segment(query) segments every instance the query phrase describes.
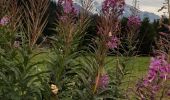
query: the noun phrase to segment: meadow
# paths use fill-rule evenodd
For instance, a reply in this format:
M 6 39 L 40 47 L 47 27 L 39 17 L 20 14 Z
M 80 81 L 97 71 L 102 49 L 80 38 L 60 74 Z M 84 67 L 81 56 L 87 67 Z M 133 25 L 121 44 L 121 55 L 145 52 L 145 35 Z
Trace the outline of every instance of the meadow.
M 126 18 L 122 18 L 125 6 L 125 0 L 104 0 L 98 13 L 99 14 L 92 14 L 93 0 L 83 0 L 80 2 L 81 8 L 77 9 L 72 0 L 60 0 L 56 1 L 46 0 L 1 0 L 0 3 L 0 100 L 158 100 L 166 100 L 170 95 L 170 86 L 169 82 L 170 76 L 170 35 L 165 32 L 160 32 L 156 29 L 167 26 L 169 24 L 164 24 L 163 19 L 150 23 L 147 18 L 142 21 L 136 11 L 130 16 Z

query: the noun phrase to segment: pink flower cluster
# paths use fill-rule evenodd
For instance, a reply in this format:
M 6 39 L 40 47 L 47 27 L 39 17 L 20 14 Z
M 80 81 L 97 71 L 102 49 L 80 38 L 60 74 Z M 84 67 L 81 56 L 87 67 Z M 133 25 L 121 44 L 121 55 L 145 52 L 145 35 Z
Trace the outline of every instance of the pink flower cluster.
M 163 36 L 167 36 L 168 34 L 163 32 L 159 32 L 159 34 Z
M 102 88 L 106 88 L 108 86 L 109 82 L 109 76 L 106 74 L 105 74 L 101 76 L 99 80 L 99 87 Z
M 63 6 L 64 13 L 69 14 L 76 14 L 77 12 L 73 6 L 73 1 L 71 0 L 58 0 L 58 4 Z
M 115 36 L 111 36 L 108 42 L 107 43 L 108 48 L 112 49 L 117 48 L 119 43 L 119 39 Z
M 4 16 L 1 20 L 0 18 L 0 26 L 3 26 L 9 23 L 9 17 L 8 16 Z
M 137 16 L 132 16 L 128 17 L 128 19 L 127 26 L 130 28 L 134 28 L 138 29 L 141 25 L 141 19 Z
M 169 78 L 170 72 L 170 64 L 168 63 L 166 58 L 167 58 L 166 54 L 162 54 L 162 53 L 157 56 L 152 58 L 151 57 L 150 67 L 149 65 L 149 70 L 146 77 L 144 78 L 143 82 L 139 82 L 137 85 L 137 92 L 138 92 L 140 97 L 143 99 L 145 99 L 149 97 L 150 98 L 155 98 L 156 95 L 163 86 L 164 86 L 163 83 L 167 81 L 170 77 Z M 147 93 L 149 94 L 145 94 L 145 92 Z M 168 91 L 167 94 L 168 96 Z
M 170 74 L 170 63 L 169 65 L 166 59 L 166 55 L 165 54 L 161 54 L 163 55 L 157 56 L 151 59 L 151 64 L 150 62 L 149 70 L 148 74 L 145 80 L 144 79 L 144 83 L 146 86 L 149 82 L 150 83 L 158 78 L 160 78 L 166 80 L 169 78 L 170 78 L 168 75 Z
M 105 0 L 102 4 L 102 10 L 104 14 L 111 13 L 122 14 L 124 9 L 125 1 L 123 0 Z

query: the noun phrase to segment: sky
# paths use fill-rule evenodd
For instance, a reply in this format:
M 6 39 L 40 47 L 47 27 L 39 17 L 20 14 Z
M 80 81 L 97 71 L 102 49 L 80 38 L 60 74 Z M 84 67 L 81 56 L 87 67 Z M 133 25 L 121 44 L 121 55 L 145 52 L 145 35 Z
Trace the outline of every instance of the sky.
M 161 8 L 164 1 L 165 0 L 138 0 L 139 2 L 138 1 L 139 5 L 139 10 L 144 11 L 146 11 L 154 13 L 158 15 L 162 15 L 163 14 L 163 10 L 162 12 L 157 12 L 159 8 L 160 9 Z M 133 0 L 125 0 L 126 4 L 132 5 Z M 94 0 L 100 3 L 104 0 Z
M 167 10 L 164 10 L 160 12 L 157 11 L 162 7 L 162 3 L 163 4 L 165 0 L 137 0 L 139 4 L 139 10 L 144 11 L 146 11 L 154 13 L 160 16 L 164 14 L 162 13 L 166 11 Z M 133 0 L 125 0 L 126 4 L 131 5 L 132 5 Z M 100 4 L 105 0 L 94 0 Z M 75 1 L 80 1 L 78 0 L 72 0 Z M 58 0 L 53 0 L 56 1 Z
M 162 15 L 163 14 L 163 10 L 162 12 L 158 12 L 158 11 L 162 6 L 164 2 L 164 0 L 138 0 L 139 2 L 139 9 L 142 11 L 146 11 L 154 13 L 158 15 Z M 133 0 L 125 0 L 127 4 L 133 5 L 132 4 Z

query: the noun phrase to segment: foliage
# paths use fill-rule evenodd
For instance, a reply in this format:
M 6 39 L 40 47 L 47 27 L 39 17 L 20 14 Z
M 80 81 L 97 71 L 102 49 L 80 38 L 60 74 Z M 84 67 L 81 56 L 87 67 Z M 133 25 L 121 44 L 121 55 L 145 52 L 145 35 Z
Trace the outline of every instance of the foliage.
M 143 53 L 141 54 L 150 54 L 153 50 L 152 45 L 153 47 L 155 39 L 157 36 L 157 32 L 156 34 L 157 27 L 154 27 L 153 24 L 149 23 L 149 19 L 147 18 L 145 18 L 142 23 L 141 27 L 138 38 L 139 38 L 140 44 L 139 43 L 138 47 L 140 51 L 138 51 Z
M 46 70 L 42 70 L 45 68 L 41 68 L 44 63 L 44 61 L 34 61 L 34 59 L 38 56 L 42 54 L 44 52 L 37 52 L 37 49 L 36 49 L 29 45 L 29 39 L 33 37 L 27 38 L 26 36 L 30 35 L 24 31 L 21 32 L 23 29 L 21 18 L 22 19 L 21 15 L 22 8 L 18 7 L 17 5 L 17 1 L 13 0 L 11 2 L 9 6 L 8 5 L 4 5 L 5 10 L 9 15 L 6 15 L 8 19 L 8 23 L 1 23 L 0 30 L 1 37 L 0 40 L 0 86 L 1 84 L 0 91 L 0 99 L 11 100 L 9 99 L 16 100 L 38 100 L 43 98 L 43 96 L 42 95 L 46 88 L 43 88 L 43 83 L 45 83 L 46 79 L 45 73 L 49 72 Z M 33 14 L 32 17 L 36 17 Z M 34 27 L 34 25 L 33 25 L 29 27 Z M 10 1 L 6 1 L 6 3 L 8 2 Z M 12 9 L 10 8 L 8 7 L 12 7 Z M 44 30 L 42 29 L 40 28 L 40 30 Z M 33 29 L 29 29 L 30 31 Z M 2 17 L 1 22 L 3 19 Z
M 159 37 L 156 42 L 156 49 L 154 53 L 154 57 L 151 59 L 148 72 L 146 76 L 138 82 L 135 89 L 136 91 L 135 93 L 137 98 L 140 99 L 154 99 L 159 98 L 160 100 L 164 99 L 168 99 L 169 97 L 169 83 L 170 65 L 170 58 L 169 60 L 170 52 L 169 53 L 170 49 L 169 43 L 170 45 L 169 38 L 169 34 L 162 32 L 158 33 L 160 34 Z M 159 25 L 170 26 L 166 24 L 164 24 L 160 21 Z M 168 28 L 167 26 L 166 28 Z
M 78 10 L 75 8 L 72 0 L 60 0 L 55 4 L 54 2 L 50 3 L 50 0 L 29 0 L 25 1 L 21 0 L 1 0 L 0 3 L 0 7 L 3 11 L 0 15 L 0 94 L 0 99 L 11 100 L 80 100 L 110 100 L 125 99 L 128 97 L 125 89 L 129 88 L 130 81 L 126 79 L 131 77 L 133 65 L 133 61 L 138 53 L 138 49 L 141 53 L 150 52 L 148 49 L 152 44 L 155 37 L 160 35 L 156 35 L 157 22 L 150 24 L 148 19 L 144 19 L 143 22 L 136 16 L 132 16 L 126 19 L 124 18 L 121 23 L 120 17 L 123 13 L 125 2 L 124 0 L 105 0 L 102 4 L 102 9 L 98 15 L 91 15 L 90 11 L 92 10 L 93 2 L 92 0 L 82 0 L 81 4 L 83 9 Z M 152 72 L 148 74 L 153 74 L 157 76 L 154 81 L 160 80 L 158 76 L 163 74 Z M 51 47 L 47 49 L 43 42 L 50 42 Z M 169 45 L 164 37 L 160 37 L 165 44 L 165 45 Z M 163 69 L 160 70 L 165 72 L 163 75 L 164 78 L 168 72 Z M 144 45 L 149 45 L 147 48 L 148 51 L 144 51 Z M 45 35 L 42 42 L 38 40 Z M 47 32 L 53 32 L 54 34 L 50 37 L 50 33 Z M 165 47 L 161 47 L 166 51 L 169 50 Z M 126 84 L 127 88 L 121 86 Z M 115 64 L 110 65 L 111 61 Z M 154 67 L 152 65 L 151 71 Z M 145 80 L 149 79 L 147 76 Z M 162 60 L 166 62 L 166 59 Z M 139 95 L 135 96 L 139 98 Z M 53 17 L 53 19 L 49 18 Z
M 36 54 L 30 55 L 31 52 L 29 50 L 23 49 L 16 50 L 14 49 L 15 50 L 10 50 L 10 51 L 3 54 L 1 54 L 1 99 L 11 99 L 15 100 L 22 99 L 41 99 L 42 97 L 41 91 L 43 90 L 41 86 L 44 78 L 44 76 L 42 76 L 42 74 L 48 72 L 46 71 L 40 70 L 39 66 L 37 65 L 42 64 L 43 64 L 42 60 L 40 63 L 39 61 L 35 62 L 31 61 L 34 57 L 38 55 L 39 54 Z
M 88 13 L 89 8 L 84 8 L 87 9 L 81 12 L 77 12 L 77 14 L 73 11 L 72 4 L 67 5 L 70 6 L 71 9 L 67 9 L 67 11 L 63 10 L 63 11 L 59 17 L 60 20 L 57 21 L 56 29 L 57 33 L 54 39 L 53 40 L 53 46 L 52 51 L 54 56 L 51 59 L 49 66 L 51 70 L 50 83 L 55 84 L 59 90 L 59 92 L 53 96 L 53 98 L 66 99 L 75 99 L 77 98 L 77 94 L 79 83 L 77 76 L 82 73 L 78 71 L 76 71 L 77 68 L 81 68 L 83 67 L 79 61 L 77 60 L 81 53 L 80 48 L 78 48 L 82 38 L 83 38 L 86 32 L 85 31 L 88 27 L 90 21 Z M 83 3 L 87 6 L 88 2 L 93 2 L 89 0 Z M 70 1 L 64 1 L 64 5 L 67 4 L 65 3 Z M 78 19 L 75 18 L 78 17 Z

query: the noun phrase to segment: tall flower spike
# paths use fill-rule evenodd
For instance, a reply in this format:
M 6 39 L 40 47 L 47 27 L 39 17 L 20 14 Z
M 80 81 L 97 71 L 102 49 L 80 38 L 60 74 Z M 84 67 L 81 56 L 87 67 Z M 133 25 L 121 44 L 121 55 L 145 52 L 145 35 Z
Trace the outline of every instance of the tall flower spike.
M 99 87 L 102 88 L 106 88 L 108 86 L 109 82 L 109 76 L 106 74 L 105 74 L 101 76 L 99 80 Z
M 128 17 L 128 20 L 127 25 L 129 28 L 133 28 L 138 29 L 141 25 L 141 19 L 137 16 L 132 16 Z
M 74 7 L 73 5 L 73 1 L 71 0 L 58 0 L 58 4 L 63 6 L 64 13 L 69 14 L 76 14 L 77 12 Z
M 146 96 L 150 98 L 152 98 L 152 100 L 155 100 L 157 93 L 158 95 L 160 91 L 158 91 L 162 88 L 164 88 L 164 84 L 163 83 L 167 82 L 168 77 L 169 79 L 170 71 L 170 65 L 167 61 L 167 55 L 163 53 L 159 53 L 161 54 L 157 54 L 155 57 L 151 58 L 151 60 L 148 73 L 146 77 L 145 77 L 143 82 L 139 82 L 137 85 L 137 92 L 142 95 L 140 95 L 141 98 L 145 95 L 144 99 L 145 97 L 146 99 Z M 169 95 L 169 93 L 167 90 L 167 94 Z
M 153 58 L 151 58 L 151 62 L 149 68 L 148 74 L 144 81 L 144 84 L 147 85 L 153 81 L 157 78 L 162 78 L 160 79 L 166 80 L 167 79 L 169 74 L 170 74 L 170 64 L 168 64 L 167 60 L 166 62 L 166 57 L 163 53 L 162 55 L 157 56 Z
M 107 44 L 108 48 L 112 49 L 117 48 L 119 43 L 119 39 L 115 36 L 111 36 Z
M 115 13 L 119 15 L 118 16 L 122 14 L 124 9 L 125 1 L 123 0 L 105 0 L 102 5 L 102 12 L 105 14 Z
M 74 9 L 72 4 L 72 0 L 65 0 L 64 7 L 63 5 L 64 9 L 64 12 L 67 13 L 71 13 Z

